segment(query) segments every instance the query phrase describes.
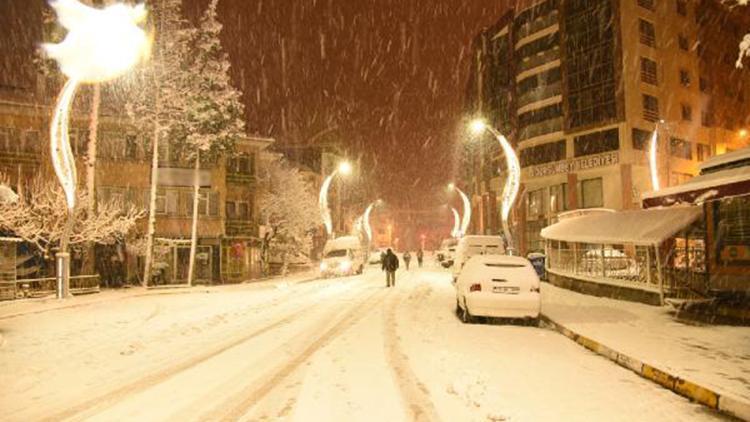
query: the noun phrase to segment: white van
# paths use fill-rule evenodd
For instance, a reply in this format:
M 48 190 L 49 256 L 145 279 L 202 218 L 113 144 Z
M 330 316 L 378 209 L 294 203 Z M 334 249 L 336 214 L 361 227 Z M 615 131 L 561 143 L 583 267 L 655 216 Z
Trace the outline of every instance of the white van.
M 453 266 L 453 280 L 455 282 L 469 258 L 476 255 L 505 255 L 505 248 L 502 238 L 498 236 L 468 235 L 460 239 L 456 248 Z
M 348 276 L 362 273 L 366 262 L 366 249 L 362 244 L 359 238 L 355 236 L 345 236 L 330 240 L 326 243 L 320 267 L 321 276 L 325 277 L 334 276 Z

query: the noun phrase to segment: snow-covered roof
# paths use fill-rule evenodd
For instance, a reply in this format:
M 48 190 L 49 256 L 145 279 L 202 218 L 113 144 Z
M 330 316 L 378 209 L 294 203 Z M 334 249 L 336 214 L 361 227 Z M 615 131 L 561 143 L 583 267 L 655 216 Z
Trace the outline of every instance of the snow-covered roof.
M 541 235 L 546 239 L 579 243 L 614 244 L 658 245 L 699 218 L 702 212 L 702 208 L 697 206 L 687 206 L 685 207 L 659 208 L 653 209 L 592 214 L 564 220 L 543 229 Z
M 705 161 L 701 163 L 699 167 L 701 171 L 708 169 L 725 165 L 730 163 L 739 161 L 750 160 L 750 147 L 727 153 L 714 156 Z
M 642 195 L 643 199 L 662 197 L 681 193 L 712 189 L 719 186 L 729 185 L 735 183 L 750 181 L 750 166 L 743 166 L 701 175 L 694 177 L 683 184 L 663 189 L 659 191 L 647 192 Z

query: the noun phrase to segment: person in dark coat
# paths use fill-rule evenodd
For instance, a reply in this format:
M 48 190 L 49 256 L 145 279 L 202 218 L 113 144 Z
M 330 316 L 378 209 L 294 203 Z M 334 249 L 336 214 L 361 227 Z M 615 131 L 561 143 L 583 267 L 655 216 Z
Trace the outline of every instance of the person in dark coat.
M 419 249 L 417 252 L 417 259 L 419 268 L 422 268 L 423 265 L 424 253 L 422 249 Z
M 399 262 L 398 258 L 391 249 L 388 249 L 382 261 L 382 268 L 386 273 L 386 277 L 387 287 L 391 287 L 395 286 L 396 272 L 399 267 Z

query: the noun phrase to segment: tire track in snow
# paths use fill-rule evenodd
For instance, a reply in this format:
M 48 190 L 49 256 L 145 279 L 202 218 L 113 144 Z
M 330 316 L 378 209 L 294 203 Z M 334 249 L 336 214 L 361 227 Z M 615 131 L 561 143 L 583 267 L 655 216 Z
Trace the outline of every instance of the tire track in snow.
M 404 402 L 412 421 L 436 421 L 440 420 L 427 388 L 417 377 L 411 368 L 408 357 L 400 347 L 400 338 L 397 332 L 397 325 L 396 312 L 404 297 L 405 292 L 394 298 L 386 305 L 384 327 L 385 348 L 386 358 L 391 367 Z M 414 301 L 427 296 L 430 292 L 430 289 L 413 288 L 409 290 L 415 294 L 409 294 L 409 301 Z
M 199 420 L 211 420 L 234 421 L 239 420 L 273 391 L 284 384 L 283 381 L 291 376 L 301 366 L 310 359 L 313 355 L 336 339 L 368 314 L 384 301 L 390 294 L 389 290 L 378 289 L 377 291 L 347 307 L 345 311 L 338 311 L 336 316 L 332 318 L 336 322 L 304 347 L 301 352 L 263 378 L 263 383 L 252 385 L 235 394 L 208 413 L 203 415 Z M 324 319 L 324 325 L 332 319 Z
M 268 332 L 290 323 L 300 316 L 323 304 L 322 302 L 314 302 L 306 307 L 293 309 L 286 316 L 271 323 L 235 338 L 218 347 L 186 359 L 179 363 L 162 370 L 154 372 L 101 395 L 95 396 L 85 401 L 42 419 L 44 421 L 56 421 L 68 419 L 77 420 L 82 420 L 91 415 L 102 411 L 114 405 L 128 396 L 139 393 L 143 390 L 161 383 L 180 373 L 190 369 L 244 343 Z

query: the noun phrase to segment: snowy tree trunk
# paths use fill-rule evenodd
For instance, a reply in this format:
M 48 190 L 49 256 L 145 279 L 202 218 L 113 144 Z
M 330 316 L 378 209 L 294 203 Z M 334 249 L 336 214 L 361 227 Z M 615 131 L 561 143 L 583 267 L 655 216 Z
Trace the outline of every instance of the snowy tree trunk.
M 192 286 L 194 278 L 195 259 L 196 255 L 197 243 L 198 210 L 199 202 L 199 193 L 200 185 L 199 181 L 200 171 L 200 149 L 198 149 L 195 157 L 194 178 L 193 207 L 191 238 L 191 245 L 189 261 L 188 276 L 188 285 Z
M 98 129 L 98 120 L 101 97 L 101 89 L 99 84 L 93 85 L 92 101 L 89 119 L 89 138 L 87 148 L 86 175 L 86 185 L 89 198 L 88 211 L 92 216 L 96 209 L 96 198 L 95 194 L 96 186 L 96 169 L 97 151 Z M 92 243 L 87 246 L 86 255 L 86 260 L 83 268 L 93 270 L 94 249 L 95 245 Z
M 158 184 L 158 171 L 159 151 L 158 153 L 160 127 L 157 121 L 154 125 L 154 130 L 152 142 L 153 149 L 152 153 L 151 174 L 151 180 L 149 196 L 149 208 L 147 228 L 147 238 L 146 253 L 144 267 L 144 277 L 142 281 L 143 287 L 148 287 L 151 277 L 153 261 L 153 248 L 155 228 L 156 212 L 156 204 Z M 159 95 L 157 92 L 156 97 L 157 98 L 155 107 L 159 107 Z

